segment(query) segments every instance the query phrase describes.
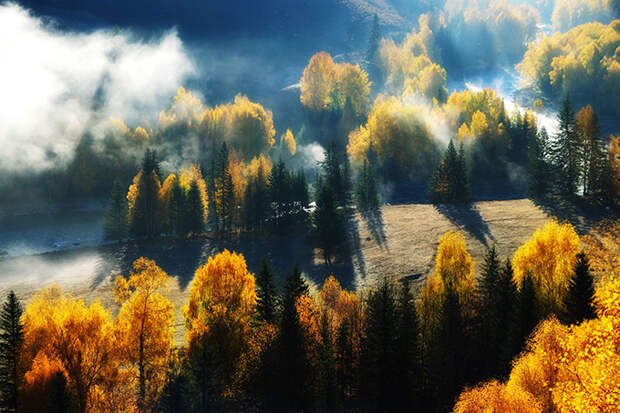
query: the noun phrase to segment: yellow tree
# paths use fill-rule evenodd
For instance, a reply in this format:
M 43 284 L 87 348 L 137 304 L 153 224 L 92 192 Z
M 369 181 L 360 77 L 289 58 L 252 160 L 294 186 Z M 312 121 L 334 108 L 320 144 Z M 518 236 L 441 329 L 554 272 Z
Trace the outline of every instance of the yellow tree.
M 337 76 L 337 67 L 332 58 L 327 52 L 319 52 L 311 57 L 309 63 L 304 70 L 302 77 L 300 81 L 301 91 L 300 99 L 302 104 L 312 110 L 319 111 L 326 109 L 330 102 L 330 95 L 334 87 Z
M 523 280 L 528 274 L 532 276 L 537 289 L 541 296 L 544 311 L 548 313 L 552 312 L 558 314 L 562 310 L 563 300 L 568 288 L 575 266 L 577 254 L 580 248 L 580 240 L 573 226 L 568 223 L 560 224 L 553 219 L 536 231 L 531 239 L 517 249 L 513 257 L 514 278 L 520 288 Z
M 517 387 L 509 387 L 504 384 L 497 381 L 492 381 L 468 390 L 461 394 L 453 410 L 454 413 L 488 413 L 492 412 L 529 413 L 542 413 L 543 411 L 538 405 L 533 397 L 528 393 Z
M 137 398 L 137 406 L 139 411 L 152 411 L 165 383 L 165 374 L 173 344 L 174 316 L 172 303 L 160 291 L 167 288 L 170 278 L 154 261 L 142 257 L 133 262 L 133 270 L 127 280 L 121 275 L 115 281 L 115 298 L 117 302 L 122 303 L 116 323 L 117 332 L 120 339 L 119 345 L 122 349 L 121 353 L 125 362 L 137 375 L 138 385 Z
M 281 148 L 285 148 L 289 155 L 293 157 L 296 153 L 296 142 L 293 134 L 290 129 L 287 129 L 285 133 L 281 136 L 281 140 L 280 144 Z
M 205 406 L 208 389 L 211 383 L 206 374 L 210 375 L 220 390 L 227 385 L 227 381 L 233 371 L 247 339 L 251 320 L 256 308 L 255 277 L 248 270 L 244 256 L 225 250 L 221 253 L 208 259 L 207 263 L 196 270 L 190 289 L 188 304 L 182 309 L 186 322 L 186 335 L 189 346 L 190 356 L 199 360 L 196 366 L 199 370 L 195 374 L 198 381 L 201 394 L 201 404 Z M 212 367 L 210 371 L 202 370 Z
M 50 364 L 61 370 L 66 377 L 68 385 L 75 397 L 78 411 L 82 413 L 92 410 L 101 402 L 100 397 L 110 397 L 102 394 L 99 389 L 107 386 L 106 382 L 118 378 L 118 368 L 114 328 L 109 313 L 97 302 L 88 306 L 81 300 L 76 300 L 70 294 L 65 294 L 57 287 L 53 286 L 36 294 L 23 315 L 24 333 L 24 354 L 33 360 L 45 358 Z M 28 377 L 31 382 L 36 381 L 35 375 L 47 370 L 34 363 Z
M 586 235 L 582 239 L 592 269 L 597 272 L 609 274 L 615 273 L 620 274 L 620 220 L 605 220 L 599 224 Z

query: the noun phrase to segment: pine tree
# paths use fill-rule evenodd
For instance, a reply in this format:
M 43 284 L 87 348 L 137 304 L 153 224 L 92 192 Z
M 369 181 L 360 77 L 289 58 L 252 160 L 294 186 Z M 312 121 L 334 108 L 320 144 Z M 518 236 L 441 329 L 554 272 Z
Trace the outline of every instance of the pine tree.
M 568 324 L 578 324 L 585 320 L 596 318 L 594 302 L 595 291 L 594 286 L 594 279 L 590 271 L 588 259 L 584 253 L 577 254 L 577 262 L 575 268 L 575 272 L 570 282 L 569 288 L 564 302 L 565 308 L 564 320 Z
M 451 140 L 442 160 L 437 167 L 432 177 L 429 185 L 430 199 L 432 203 L 459 203 L 468 202 L 470 197 L 469 192 L 469 187 L 467 179 L 467 170 L 465 160 L 464 150 L 462 144 L 458 154 L 455 148 L 453 141 Z
M 329 320 L 326 312 L 322 312 L 319 328 L 320 342 L 318 351 L 319 367 L 319 407 L 324 411 L 333 411 L 336 406 L 337 395 L 336 372 L 336 366 L 335 361 L 333 335 L 330 326 Z
M 552 155 L 555 177 L 556 187 L 561 194 L 566 195 L 571 195 L 576 192 L 579 179 L 579 174 L 580 170 L 579 165 L 579 143 L 577 134 L 575 130 L 575 116 L 571 106 L 570 98 L 567 96 L 563 102 L 562 107 L 558 115 L 558 129 L 552 149 Z
M 290 196 L 290 176 L 282 159 L 280 159 L 273 167 L 269 179 L 269 184 L 271 199 L 271 203 L 273 210 L 275 229 L 279 231 L 283 230 L 287 221 Z
M 499 299 L 498 295 L 499 291 L 500 265 L 495 246 L 495 244 L 488 249 L 486 253 L 478 286 L 478 294 L 480 298 L 481 309 L 480 314 L 481 319 L 480 346 L 480 351 L 481 355 L 480 359 L 483 364 L 483 376 L 492 376 L 496 370 L 497 362 L 496 358 L 488 356 L 491 354 L 497 354 L 499 326 L 499 317 L 498 313 Z
M 329 187 L 337 197 L 338 206 L 347 207 L 348 197 L 347 192 L 349 192 L 351 188 L 350 177 L 350 171 L 348 172 L 348 176 L 345 176 L 345 172 L 341 166 L 341 158 L 335 142 L 331 140 L 326 149 L 324 159 L 321 163 L 321 167 L 325 185 Z
M 107 240 L 119 240 L 127 236 L 127 198 L 122 185 L 119 180 L 115 180 L 108 204 L 108 206 L 104 220 L 104 238 Z
M 352 193 L 353 187 L 350 163 L 348 155 L 345 150 L 343 154 L 342 169 L 342 193 L 339 200 L 341 206 L 347 208 L 351 206 L 352 198 Z
M 187 192 L 186 199 L 184 205 L 184 223 L 185 233 L 193 233 L 195 234 L 203 232 L 204 224 L 203 207 L 198 185 L 196 181 L 192 181 L 189 189 Z
M 421 395 L 421 375 L 418 338 L 418 318 L 415 305 L 415 301 L 410 289 L 408 282 L 403 281 L 401 285 L 401 290 L 398 297 L 398 301 L 396 349 L 396 368 L 394 376 L 394 383 L 396 384 L 397 402 L 400 408 L 405 409 L 410 406 L 418 405 L 418 399 Z
M 21 304 L 15 295 L 14 291 L 10 291 L 0 313 L 0 408 L 6 412 L 15 412 L 18 407 L 19 391 L 22 375 L 20 369 L 20 358 L 23 342 L 23 326 L 20 320 L 23 310 Z
M 510 369 L 510 364 L 513 357 L 512 352 L 512 346 L 509 329 L 515 323 L 515 314 L 517 303 L 517 289 L 513 277 L 513 271 L 511 261 L 507 259 L 505 264 L 499 273 L 499 277 L 497 281 L 496 306 L 496 321 L 495 325 L 496 331 L 495 336 L 497 340 L 497 347 L 494 351 L 498 354 L 497 367 L 493 374 L 502 377 L 509 373 Z
M 337 253 L 345 237 L 345 228 L 344 217 L 339 208 L 335 193 L 328 185 L 322 182 L 318 182 L 318 192 L 316 198 L 316 206 L 312 214 L 312 229 L 313 237 L 318 247 L 322 249 L 325 260 L 330 265 L 332 258 Z
M 296 265 L 293 272 L 288 278 L 286 284 L 277 347 L 277 359 L 278 377 L 276 382 L 279 399 L 277 403 L 281 404 L 280 408 L 284 411 L 298 411 L 304 408 L 308 401 L 308 389 L 310 382 L 310 367 L 305 348 L 305 338 L 300 324 L 296 306 L 297 297 L 308 293 L 308 286 L 301 276 L 299 269 Z
M 216 165 L 215 156 L 213 156 L 211 160 L 210 165 L 207 181 L 208 211 L 208 219 L 207 223 L 209 227 L 219 231 L 219 227 L 220 219 L 218 215 L 218 210 L 216 194 L 216 190 L 218 175 L 216 171 Z
M 511 358 L 520 353 L 528 338 L 540 320 L 541 318 L 537 294 L 533 278 L 530 274 L 527 274 L 523 280 L 519 291 L 517 295 L 516 306 L 516 311 L 513 328 L 511 333 L 512 351 Z
M 275 323 L 277 316 L 278 300 L 278 296 L 271 267 L 270 267 L 266 258 L 263 258 L 261 262 L 261 266 L 256 278 L 257 286 L 257 309 L 261 319 L 268 323 Z
M 364 159 L 361 172 L 357 184 L 356 195 L 357 207 L 361 212 L 376 211 L 379 207 L 379 200 L 374 172 L 374 169 L 366 159 Z
M 158 208 L 158 193 L 160 185 L 159 174 L 159 166 L 155 151 L 147 149 L 143 158 L 141 173 L 137 185 L 137 192 L 133 210 L 129 213 L 130 234 L 134 237 L 144 237 L 151 238 L 158 234 L 158 222 L 157 218 Z
M 168 220 L 171 233 L 180 236 L 184 234 L 185 224 L 184 225 L 185 205 L 185 194 L 183 190 L 180 186 L 177 179 L 173 185 L 169 208 L 168 211 Z
M 548 190 L 548 181 L 547 166 L 545 158 L 546 131 L 543 129 L 540 134 L 532 134 L 528 142 L 527 163 L 527 183 L 528 194 L 535 198 L 540 198 L 546 195 Z
M 466 163 L 463 143 L 461 143 L 459 149 L 456 168 L 455 181 L 455 188 L 457 202 L 464 203 L 469 202 L 470 198 L 470 189 L 467 177 L 467 168 Z
M 576 132 L 580 141 L 582 159 L 580 163 L 583 170 L 581 174 L 583 179 L 583 191 L 584 195 L 592 200 L 600 199 L 603 191 L 603 179 L 602 175 L 606 166 L 606 155 L 602 140 L 600 138 L 600 128 L 597 115 L 590 105 L 580 110 L 576 117 Z
M 385 277 L 376 288 L 369 293 L 366 310 L 366 330 L 362 349 L 363 377 L 363 393 L 368 399 L 369 406 L 375 410 L 387 410 L 396 399 L 396 390 L 393 384 L 393 376 L 396 369 L 398 315 L 397 311 L 396 294 L 392 282 Z

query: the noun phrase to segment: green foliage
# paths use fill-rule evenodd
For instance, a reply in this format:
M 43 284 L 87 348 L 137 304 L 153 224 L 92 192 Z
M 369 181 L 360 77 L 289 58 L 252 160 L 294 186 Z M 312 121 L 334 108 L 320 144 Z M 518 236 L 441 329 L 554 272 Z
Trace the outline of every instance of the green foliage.
M 594 286 L 594 279 L 590 271 L 588 259 L 584 253 L 577 254 L 577 262 L 575 268 L 575 273 L 570 282 L 568 293 L 564 300 L 565 310 L 564 319 L 567 324 L 578 324 L 585 320 L 596 318 L 594 302 L 595 291 Z
M 0 313 L 0 407 L 3 412 L 17 412 L 19 396 L 19 389 L 22 381 L 21 358 L 21 354 L 23 342 L 23 326 L 20 319 L 23 312 L 21 304 L 13 291 L 10 291 L 5 302 L 3 304 Z
M 184 233 L 192 233 L 196 234 L 202 232 L 204 227 L 203 207 L 197 182 L 196 181 L 192 181 L 189 189 L 186 195 L 186 199 L 184 203 Z
M 261 319 L 268 323 L 275 323 L 278 315 L 278 295 L 274 280 L 273 272 L 266 258 L 263 258 L 261 262 L 261 266 L 256 278 L 257 287 L 257 309 Z
M 316 197 L 316 205 L 311 217 L 312 221 L 312 237 L 316 245 L 322 250 L 325 261 L 330 265 L 333 258 L 340 250 L 345 239 L 345 224 L 343 212 L 340 210 L 337 197 L 333 189 L 321 179 L 317 182 Z
M 438 166 L 431 180 L 430 187 L 430 200 L 434 203 L 461 203 L 469 201 L 469 191 L 467 181 L 467 172 L 464 155 L 464 151 L 462 145 L 459 153 L 457 153 L 452 140 L 451 140 L 442 161 Z
M 374 169 L 367 159 L 364 159 L 361 171 L 357 183 L 356 193 L 357 209 L 363 212 L 376 211 L 379 207 L 379 199 Z
M 575 116 L 571 104 L 570 97 L 567 95 L 562 104 L 562 108 L 558 114 L 558 130 L 554 142 L 551 147 L 552 160 L 554 169 L 556 186 L 561 194 L 568 195 L 572 195 L 576 192 L 579 178 L 579 144 L 578 135 L 575 129 Z
M 104 220 L 104 238 L 107 240 L 119 240 L 127 236 L 127 201 L 123 187 L 119 180 L 115 180 L 108 204 L 108 206 Z
M 548 138 L 546 130 L 543 128 L 539 134 L 531 135 L 528 144 L 528 158 L 527 167 L 528 178 L 527 185 L 528 194 L 535 198 L 541 198 L 548 194 L 549 186 L 549 166 L 546 159 L 546 155 L 548 144 Z

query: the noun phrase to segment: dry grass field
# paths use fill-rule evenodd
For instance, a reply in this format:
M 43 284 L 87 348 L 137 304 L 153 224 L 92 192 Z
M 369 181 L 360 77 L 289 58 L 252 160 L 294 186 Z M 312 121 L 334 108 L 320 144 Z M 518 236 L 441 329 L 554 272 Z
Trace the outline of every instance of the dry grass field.
M 468 247 L 479 268 L 487 247 L 495 243 L 499 253 L 503 259 L 510 257 L 519 246 L 532 236 L 535 230 L 551 218 L 551 214 L 527 199 L 481 202 L 466 206 L 438 206 L 419 204 L 384 206 L 380 217 L 356 217 L 350 224 L 350 252 L 344 261 L 330 267 L 323 262 L 318 252 L 308 247 L 304 235 L 296 235 L 262 238 L 238 238 L 227 240 L 217 240 L 208 237 L 185 240 L 162 240 L 76 249 L 0 260 L 0 294 L 4 295 L 9 289 L 14 289 L 26 304 L 37 290 L 54 283 L 88 302 L 99 300 L 114 312 L 118 310 L 113 298 L 113 280 L 118 273 L 128 274 L 131 263 L 140 256 L 152 258 L 175 279 L 167 294 L 175 304 L 177 326 L 176 341 L 181 344 L 184 340 L 184 329 L 180 307 L 185 303 L 193 271 L 210 256 L 226 248 L 244 253 L 251 271 L 256 271 L 263 256 L 270 258 L 280 284 L 297 262 L 312 285 L 320 285 L 327 275 L 334 274 L 348 288 L 364 289 L 385 275 L 412 280 L 413 288 L 418 288 L 433 270 L 436 247 L 440 238 L 448 230 L 459 230 L 465 235 Z M 582 234 L 592 223 L 574 212 L 571 216 Z M 559 213 L 560 219 L 570 218 Z

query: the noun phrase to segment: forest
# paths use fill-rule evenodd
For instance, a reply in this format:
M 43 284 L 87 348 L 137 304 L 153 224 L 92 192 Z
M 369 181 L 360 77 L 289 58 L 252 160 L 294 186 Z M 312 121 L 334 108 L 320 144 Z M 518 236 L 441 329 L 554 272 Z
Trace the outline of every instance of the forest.
M 189 4 L 172 11 L 166 4 L 143 4 L 75 5 L 70 2 L 0 2 L 0 37 L 17 41 L 0 47 L 9 64 L 0 69 L 0 89 L 7 99 L 0 106 L 0 288 L 0 410 L 8 412 L 456 412 L 614 412 L 620 405 L 620 70 L 620 2 L 616 0 L 416 0 L 324 0 L 298 8 L 279 0 L 260 5 L 240 0 L 229 5 Z M 451 226 L 432 239 L 417 228 L 413 213 L 406 227 L 389 220 L 385 211 L 412 211 L 426 205 Z M 527 213 L 509 221 L 513 237 L 495 233 L 479 205 L 527 200 Z M 391 247 L 419 230 L 418 245 L 400 245 L 414 255 L 424 248 L 426 267 L 394 267 Z M 541 215 L 546 219 L 523 239 L 521 230 Z M 45 275 L 30 283 L 30 264 L 42 267 Z M 71 223 L 85 212 L 89 218 L 79 233 Z M 54 273 L 60 264 L 71 264 L 75 274 Z M 95 264 L 77 260 L 84 252 L 95 254 Z

